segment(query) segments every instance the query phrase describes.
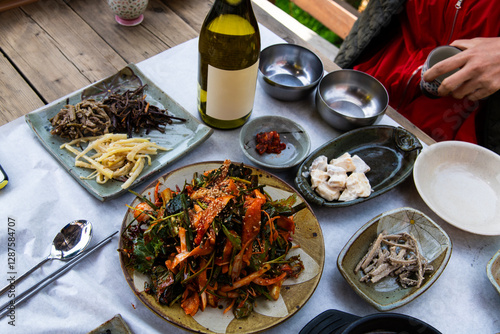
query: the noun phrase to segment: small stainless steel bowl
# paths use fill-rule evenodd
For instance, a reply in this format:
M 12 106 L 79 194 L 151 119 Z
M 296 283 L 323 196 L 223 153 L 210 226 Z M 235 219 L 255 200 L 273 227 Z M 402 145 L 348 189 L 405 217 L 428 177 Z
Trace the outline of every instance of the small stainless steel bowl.
M 333 127 L 342 131 L 346 131 L 365 126 L 374 124 L 378 119 L 382 117 L 387 108 L 389 99 L 388 94 L 384 86 L 375 78 L 363 72 L 352 70 L 339 70 L 328 73 L 324 76 L 319 83 L 316 95 L 316 108 L 324 120 Z
M 317 55 L 311 51 L 301 46 L 292 44 L 276 44 L 268 47 L 261 51 L 258 78 L 259 83 L 266 93 L 279 100 L 292 101 L 300 100 L 311 94 L 318 84 L 324 73 L 323 63 Z

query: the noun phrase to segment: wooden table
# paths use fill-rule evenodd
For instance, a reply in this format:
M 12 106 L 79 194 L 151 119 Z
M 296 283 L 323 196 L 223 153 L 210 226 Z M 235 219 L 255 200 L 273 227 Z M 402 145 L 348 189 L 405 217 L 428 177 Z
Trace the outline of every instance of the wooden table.
M 84 86 L 111 75 L 129 63 L 137 63 L 197 36 L 204 18 L 213 1 L 185 0 L 150 0 L 143 23 L 135 27 L 123 27 L 116 23 L 110 9 L 105 0 L 41 0 L 21 7 L 10 9 L 0 13 L 0 74 L 0 126 L 7 123 Z M 276 18 L 284 13 L 265 0 L 254 0 L 254 9 L 259 22 L 290 43 L 300 44 L 317 52 L 323 60 L 327 72 L 339 68 L 332 62 L 333 54 L 325 55 L 320 53 L 317 47 L 321 43 L 321 38 L 311 33 L 310 44 L 295 33 L 298 28 L 286 26 Z M 433 141 L 391 108 L 387 113 L 399 123 L 418 135 L 423 141 L 430 145 Z

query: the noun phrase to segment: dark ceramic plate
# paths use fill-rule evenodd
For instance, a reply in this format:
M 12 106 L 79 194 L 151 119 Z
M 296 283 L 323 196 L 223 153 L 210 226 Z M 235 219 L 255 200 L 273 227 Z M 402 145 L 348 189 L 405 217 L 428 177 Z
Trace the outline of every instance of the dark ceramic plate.
M 433 334 L 440 334 L 438 330 L 419 319 L 404 314 L 394 313 L 377 313 L 361 317 L 348 313 L 333 309 L 322 312 L 312 320 L 301 330 L 299 334 L 341 334 L 384 333 Z
M 363 202 L 382 194 L 395 187 L 407 178 L 411 173 L 416 159 L 422 148 L 418 139 L 404 128 L 388 126 L 371 126 L 350 131 L 328 142 L 314 151 L 300 166 L 295 179 L 295 183 L 299 191 L 310 203 L 330 207 L 343 207 Z M 369 197 L 361 198 L 346 202 L 334 201 L 327 201 L 313 191 L 308 174 L 311 164 L 318 156 L 325 155 L 329 159 L 336 158 L 346 152 L 352 155 L 356 154 L 368 164 L 371 169 L 366 175 L 369 180 L 373 192 Z
M 318 315 L 309 322 L 298 334 L 339 334 L 349 325 L 357 320 L 361 318 L 361 317 L 352 314 L 337 310 L 331 309 L 325 311 Z
M 187 119 L 184 123 L 175 122 L 166 126 L 165 134 L 155 130 L 148 134 L 138 133 L 131 136 L 149 138 L 153 142 L 171 149 L 167 151 L 162 151 L 152 158 L 151 165 L 146 166 L 141 174 L 132 184 L 130 188 L 134 188 L 148 178 L 158 173 L 165 167 L 186 154 L 205 141 L 213 133 L 213 129 L 203 124 L 157 86 L 134 65 L 130 64 L 116 74 L 70 94 L 55 101 L 25 116 L 25 120 L 47 150 L 84 188 L 101 201 L 112 199 L 128 191 L 121 188 L 122 182 L 113 179 L 103 184 L 99 184 L 93 179 L 81 179 L 91 174 L 90 170 L 74 166 L 75 156 L 59 147 L 68 140 L 50 134 L 52 127 L 49 119 L 55 116 L 66 104 L 75 104 L 86 98 L 102 99 L 111 92 L 122 93 L 130 89 L 136 89 L 142 84 L 147 84 L 144 91 L 147 96 L 146 101 L 161 108 L 166 108 L 170 115 Z

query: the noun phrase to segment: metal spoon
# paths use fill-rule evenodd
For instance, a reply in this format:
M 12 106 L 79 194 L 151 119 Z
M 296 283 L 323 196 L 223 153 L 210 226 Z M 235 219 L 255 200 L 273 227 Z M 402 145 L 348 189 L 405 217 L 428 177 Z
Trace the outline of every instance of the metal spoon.
M 84 250 L 90 243 L 92 236 L 92 224 L 90 221 L 82 220 L 76 220 L 71 222 L 61 229 L 61 230 L 54 238 L 49 256 L 47 257 L 39 263 L 5 287 L 0 291 L 0 295 L 3 294 L 16 284 L 40 267 L 45 263 L 50 260 L 56 259 L 61 260 L 67 260 L 75 256 Z

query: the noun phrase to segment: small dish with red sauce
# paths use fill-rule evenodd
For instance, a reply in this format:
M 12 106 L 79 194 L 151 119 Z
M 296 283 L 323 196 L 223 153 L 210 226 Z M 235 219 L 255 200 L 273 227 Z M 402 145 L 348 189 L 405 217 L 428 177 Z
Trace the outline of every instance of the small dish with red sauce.
M 279 116 L 262 116 L 253 119 L 243 126 L 240 133 L 240 145 L 245 155 L 251 162 L 260 166 L 271 169 L 285 169 L 294 167 L 301 163 L 307 156 L 310 150 L 310 140 L 309 136 L 303 127 L 291 120 L 287 118 Z

